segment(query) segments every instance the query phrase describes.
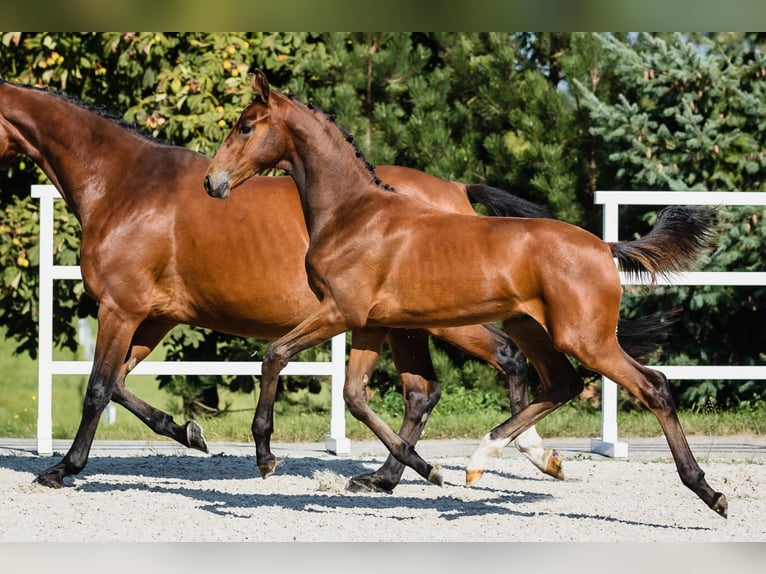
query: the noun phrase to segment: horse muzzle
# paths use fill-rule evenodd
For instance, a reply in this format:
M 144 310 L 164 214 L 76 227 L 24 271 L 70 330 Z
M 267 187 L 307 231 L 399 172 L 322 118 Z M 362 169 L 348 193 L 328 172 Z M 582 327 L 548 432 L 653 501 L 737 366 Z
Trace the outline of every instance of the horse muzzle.
M 219 198 L 223 199 L 229 196 L 230 188 L 228 178 L 224 176 L 212 176 L 208 173 L 204 180 L 204 187 L 208 195 L 214 198 Z

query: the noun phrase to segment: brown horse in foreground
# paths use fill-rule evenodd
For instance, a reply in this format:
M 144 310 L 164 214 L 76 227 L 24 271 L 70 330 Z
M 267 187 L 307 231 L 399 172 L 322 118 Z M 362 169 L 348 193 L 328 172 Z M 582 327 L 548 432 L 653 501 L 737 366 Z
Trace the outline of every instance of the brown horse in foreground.
M 541 376 L 541 390 L 533 402 L 489 433 L 468 465 L 467 480 L 472 483 L 484 471 L 471 463 L 483 460 L 484 453 L 515 436 L 579 393 L 584 384 L 565 355 L 573 356 L 587 368 L 614 380 L 641 400 L 656 415 L 670 446 L 681 480 L 718 514 L 727 516 L 726 496 L 709 487 L 683 433 L 665 375 L 640 364 L 621 347 L 616 336 L 622 288 L 614 257 L 626 270 L 660 274 L 679 270 L 693 263 L 710 241 L 711 212 L 682 207 L 663 211 L 651 233 L 635 241 L 608 243 L 578 227 L 550 219 L 488 218 L 445 213 L 385 186 L 332 119 L 270 88 L 263 72 L 251 74 L 254 101 L 241 114 L 213 160 L 204 183 L 209 195 L 221 198 L 262 169 L 276 166 L 286 170 L 295 179 L 308 222 L 309 246 L 306 261 L 311 283 L 321 302 L 317 309 L 297 327 L 271 345 L 263 362 L 262 394 L 273 393 L 280 371 L 294 354 L 346 330 L 365 329 L 363 343 L 352 348 L 351 354 L 375 355 L 382 341 L 381 328 L 419 328 L 499 321 Z M 395 457 L 432 482 L 442 484 L 440 470 L 424 461 L 407 442 L 393 432 L 367 405 L 361 379 L 348 378 L 343 394 L 352 413 L 370 427 Z M 259 465 L 273 462 L 273 455 L 262 450 L 269 428 L 263 409 L 256 409 L 255 425 Z
M 57 188 L 82 226 L 81 267 L 85 289 L 98 303 L 98 336 L 80 426 L 68 452 L 61 461 L 42 472 L 36 480 L 53 488 L 63 486 L 64 477 L 80 472 L 85 466 L 101 413 L 111 399 L 124 406 L 152 429 L 187 446 L 208 452 L 201 428 L 192 421 L 178 426 L 171 416 L 143 402 L 125 387 L 125 377 L 176 324 L 190 324 L 236 335 L 273 339 L 283 335 L 315 311 L 319 302 L 309 288 L 304 263 L 308 242 L 299 196 L 290 177 L 255 178 L 249 186 L 250 192 L 230 202 L 198 199 L 209 158 L 189 150 L 157 143 L 78 103 L 43 90 L 15 85 L 0 78 L 0 163 L 10 162 L 18 153 L 31 157 Z M 406 412 L 401 431 L 405 441 L 416 443 L 440 394 L 429 353 L 427 335 L 421 331 L 391 330 L 388 337 L 403 386 Z M 540 216 L 541 208 L 493 188 L 445 181 L 414 170 L 387 166 L 380 171 L 396 186 L 441 208 L 474 215 L 469 198 L 502 210 Z M 514 413 L 527 404 L 525 359 L 503 332 L 492 328 L 474 326 L 454 329 L 431 329 L 430 333 L 492 364 L 507 380 Z M 562 479 L 561 460 L 557 452 L 546 449 L 533 429 L 516 444 L 542 471 Z M 353 478 L 350 487 L 391 491 L 398 483 L 404 467 L 391 456 L 378 471 Z M 373 371 L 373 357 L 349 366 L 349 373 L 355 380 Z

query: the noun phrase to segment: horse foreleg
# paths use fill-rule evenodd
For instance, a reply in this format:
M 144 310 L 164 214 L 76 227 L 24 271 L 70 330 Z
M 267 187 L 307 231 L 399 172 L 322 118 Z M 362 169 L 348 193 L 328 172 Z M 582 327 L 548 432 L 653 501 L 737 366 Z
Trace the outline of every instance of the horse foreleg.
M 490 325 L 428 330 L 431 334 L 488 363 L 504 376 L 510 400 L 511 414 L 516 414 L 529 404 L 527 367 L 526 358 L 520 350 L 504 332 Z M 546 449 L 536 429 L 533 425 L 513 440 L 514 446 L 532 462 L 542 472 L 560 480 L 564 479 L 561 455 L 554 449 Z M 511 442 L 509 438 L 507 443 L 501 446 L 500 451 Z
M 545 330 L 535 321 L 528 317 L 507 320 L 504 325 L 507 332 L 536 369 L 540 377 L 541 389 L 534 401 L 521 409 L 511 417 L 493 429 L 483 437 L 481 442 L 470 458 L 466 468 L 466 481 L 469 485 L 475 483 L 483 474 L 488 457 L 499 455 L 508 442 L 519 437 L 536 423 L 558 407 L 578 394 L 582 389 L 582 381 L 566 357 L 556 349 Z
M 353 331 L 348 371 L 344 391 L 344 399 L 352 415 L 365 425 L 382 441 L 396 461 L 410 467 L 430 482 L 441 486 L 443 482 L 440 468 L 426 463 L 415 451 L 414 444 L 402 436 L 398 435 L 376 414 L 370 409 L 367 399 L 366 386 L 371 376 L 378 358 L 385 331 L 376 329 L 366 329 Z M 419 438 L 430 408 L 423 404 L 416 404 L 428 395 L 415 392 L 404 399 L 410 402 L 403 427 L 405 436 Z M 416 412 L 421 413 L 418 421 L 414 420 L 411 409 L 414 405 Z
M 125 378 L 128 373 L 151 352 L 173 326 L 172 324 L 149 321 L 145 321 L 139 327 L 134 335 L 129 354 L 112 395 L 112 400 L 128 410 L 157 434 L 168 437 L 187 447 L 192 448 L 208 453 L 208 449 L 202 428 L 197 422 L 190 420 L 183 425 L 178 425 L 171 415 L 148 404 L 135 395 L 126 387 Z
M 336 311 L 333 303 L 326 299 L 320 306 L 318 310 L 281 338 L 275 341 L 268 347 L 262 365 L 261 387 L 251 428 L 256 448 L 256 462 L 262 477 L 266 478 L 275 471 L 277 460 L 271 451 L 270 440 L 273 431 L 273 414 L 276 397 L 277 380 L 281 371 L 298 352 L 328 340 L 346 330 L 346 325 Z
M 85 467 L 101 415 L 114 393 L 136 324 L 107 310 L 106 305 L 102 305 L 99 311 L 99 325 L 95 349 L 93 367 L 90 375 L 84 400 L 81 421 L 70 449 L 61 461 L 40 473 L 34 481 L 47 486 L 57 488 L 64 486 L 63 481 L 64 477 L 78 473 Z
M 411 445 L 415 445 L 420 437 L 430 414 L 440 397 L 441 392 L 437 383 L 428 345 L 428 335 L 422 331 L 397 329 L 390 331 L 388 337 L 394 361 L 402 380 L 402 391 L 405 407 L 404 417 L 399 435 Z M 375 491 L 392 492 L 401 479 L 405 466 L 390 453 L 385 462 L 377 471 L 352 477 L 346 488 L 351 491 Z M 348 377 L 352 379 L 370 377 L 375 364 L 368 365 L 369 369 L 355 361 L 349 364 Z M 366 372 L 355 373 L 350 370 L 358 365 Z

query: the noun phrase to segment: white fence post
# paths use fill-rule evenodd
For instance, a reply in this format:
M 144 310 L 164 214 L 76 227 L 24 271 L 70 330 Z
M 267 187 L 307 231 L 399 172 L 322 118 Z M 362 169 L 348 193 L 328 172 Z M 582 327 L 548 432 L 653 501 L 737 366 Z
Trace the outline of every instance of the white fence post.
M 608 241 L 618 241 L 619 205 L 664 205 L 751 206 L 766 205 L 766 192 L 684 192 L 639 191 L 596 191 L 593 202 L 604 206 L 603 240 Z M 714 366 L 672 366 L 650 365 L 672 379 L 703 380 L 766 380 L 766 366 L 730 365 Z M 608 456 L 628 457 L 628 444 L 617 440 L 617 386 L 607 378 L 602 378 L 602 438 L 591 440 L 591 450 Z M 686 272 L 658 278 L 657 285 L 669 285 L 766 286 L 766 272 Z M 643 285 L 651 283 L 648 277 L 633 277 L 621 272 L 622 285 Z
M 602 434 L 600 439 L 591 439 L 591 451 L 607 456 L 624 458 L 628 456 L 628 444 L 618 440 L 617 417 L 617 385 L 607 377 L 602 377 L 602 415 L 601 428 Z M 608 203 L 604 205 L 603 218 L 603 240 L 610 242 L 617 241 L 619 234 L 618 218 L 619 214 L 619 205 L 615 203 Z
M 37 452 L 41 455 L 52 455 L 52 375 L 89 375 L 92 367 L 92 360 L 72 361 L 53 360 L 53 283 L 54 279 L 67 280 L 81 280 L 81 275 L 79 266 L 54 265 L 53 254 L 53 200 L 61 197 L 53 185 L 32 185 L 31 197 L 40 199 L 40 267 L 39 308 Z M 346 338 L 344 333 L 332 338 L 331 360 L 327 362 L 317 361 L 295 361 L 288 363 L 281 374 L 303 376 L 329 376 L 331 380 L 331 403 L 330 432 L 324 439 L 327 450 L 337 455 L 350 455 L 350 440 L 345 437 L 345 404 L 343 400 L 342 391 L 345 380 L 345 360 Z M 201 361 L 143 361 L 130 373 L 138 375 L 260 375 L 262 362 Z
M 40 199 L 39 305 L 38 360 L 38 393 L 37 452 L 42 455 L 51 455 L 53 451 L 52 446 L 52 380 L 53 302 L 53 204 L 54 196 L 51 190 L 57 195 L 59 194 L 53 186 L 32 186 L 32 196 Z

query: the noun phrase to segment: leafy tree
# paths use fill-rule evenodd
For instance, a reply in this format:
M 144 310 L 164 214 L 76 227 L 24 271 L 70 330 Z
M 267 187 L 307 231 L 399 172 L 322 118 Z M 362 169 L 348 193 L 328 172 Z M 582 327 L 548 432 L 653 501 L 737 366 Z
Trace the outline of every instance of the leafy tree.
M 764 190 L 764 34 L 728 34 L 452 33 L 125 33 L 5 33 L 0 39 L 0 73 L 5 79 L 58 90 L 108 109 L 160 139 L 212 155 L 251 94 L 246 75 L 253 65 L 265 69 L 273 85 L 334 114 L 373 164 L 393 163 L 422 169 L 440 177 L 491 184 L 550 207 L 558 217 L 600 233 L 600 210 L 593 207 L 592 194 L 596 189 L 669 189 Z M 763 347 L 763 289 L 673 288 L 626 300 L 624 314 L 628 316 L 684 305 L 688 319 L 676 325 L 663 362 L 756 362 Z M 20 158 L 1 174 L 0 262 L 4 269 L 0 292 L 0 318 L 21 352 L 35 356 L 37 346 L 38 208 L 29 198 L 29 185 L 45 178 L 27 158 Z M 718 248 L 706 263 L 710 269 L 757 269 L 763 266 L 763 213 L 756 210 L 719 210 L 723 229 Z M 164 340 L 172 359 L 261 356 L 267 344 L 180 325 Z M 486 394 L 485 405 L 495 404 L 498 390 L 495 371 L 437 343 L 433 344 L 438 376 L 450 387 L 467 386 Z M 80 284 L 56 282 L 54 335 L 57 346 L 76 347 L 74 317 L 94 312 Z M 184 397 L 190 411 L 196 402 L 216 406 L 215 390 L 219 384 L 250 392 L 258 382 L 252 377 L 165 377 L 161 383 Z M 713 396 L 723 404 L 758 395 L 751 381 L 730 392 L 708 384 L 678 386 L 675 395 L 688 404 Z M 62 262 L 77 262 L 80 229 L 62 204 L 57 209 L 56 258 Z M 387 355 L 374 379 L 382 396 L 398 388 L 398 377 Z M 629 212 L 627 218 L 634 229 L 646 231 L 657 213 Z M 282 377 L 286 392 L 307 381 Z M 321 347 L 304 352 L 312 360 L 330 351 Z
M 605 54 L 598 73 L 608 79 L 609 90 L 594 89 L 580 81 L 574 82 L 589 113 L 589 121 L 599 146 L 599 185 L 602 189 L 760 191 L 766 189 L 762 174 L 766 164 L 766 141 L 763 130 L 766 111 L 764 98 L 766 59 L 746 42 L 741 48 L 725 50 L 706 36 L 693 43 L 681 35 L 664 37 L 643 34 L 633 39 L 620 39 L 610 35 L 598 35 Z M 753 364 L 763 360 L 766 288 L 673 287 L 657 289 L 652 296 L 627 297 L 626 314 L 642 314 L 679 306 L 685 309 L 684 320 L 674 325 L 664 361 L 676 364 Z M 763 270 L 766 254 L 764 209 L 721 208 L 718 213 L 720 236 L 717 249 L 704 261 L 705 270 Z M 728 405 L 765 395 L 753 381 L 720 385 L 708 381 L 692 385 L 684 381 L 674 383 L 677 399 L 686 406 L 711 400 Z M 654 223 L 655 210 L 640 216 L 648 223 Z

